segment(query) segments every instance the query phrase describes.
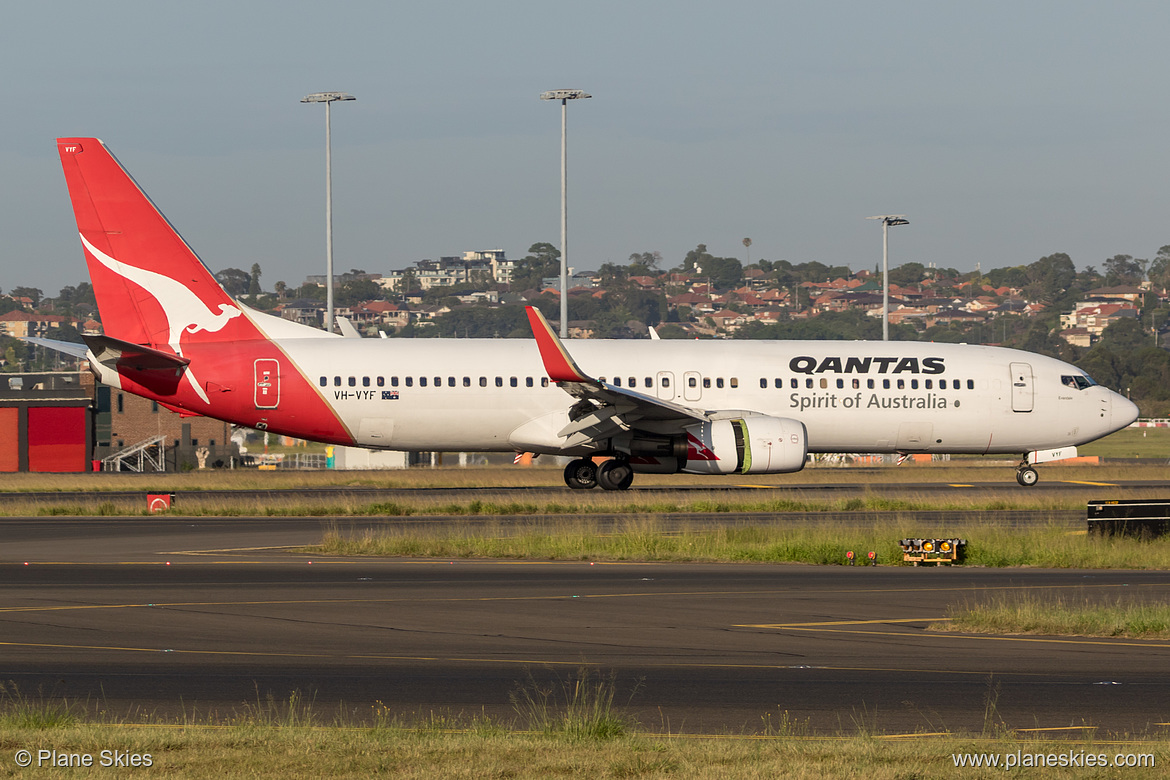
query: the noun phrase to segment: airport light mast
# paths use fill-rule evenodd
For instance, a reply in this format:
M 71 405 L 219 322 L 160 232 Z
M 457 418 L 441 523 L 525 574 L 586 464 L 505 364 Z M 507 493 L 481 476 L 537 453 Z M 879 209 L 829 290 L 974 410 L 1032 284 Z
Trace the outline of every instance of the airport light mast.
M 331 174 L 331 126 L 330 107 L 332 102 L 357 100 L 353 95 L 342 92 L 320 92 L 311 94 L 301 99 L 301 103 L 324 103 L 326 122 L 326 241 L 327 245 L 326 270 L 326 289 L 327 307 L 325 327 L 328 333 L 333 333 L 334 317 L 334 294 L 332 219 Z
M 882 311 L 883 333 L 883 341 L 889 341 L 888 315 L 889 310 L 888 248 L 888 227 L 910 224 L 905 215 L 881 215 L 868 217 L 867 219 L 882 220 L 883 248 L 883 307 Z
M 567 210 L 567 173 L 566 132 L 567 104 L 568 100 L 591 98 L 593 96 L 581 90 L 569 89 L 562 89 L 543 92 L 539 98 L 543 100 L 560 100 L 562 107 L 561 117 L 562 121 L 561 144 L 561 234 L 560 313 L 560 338 L 568 339 L 568 326 L 567 295 L 568 291 Z

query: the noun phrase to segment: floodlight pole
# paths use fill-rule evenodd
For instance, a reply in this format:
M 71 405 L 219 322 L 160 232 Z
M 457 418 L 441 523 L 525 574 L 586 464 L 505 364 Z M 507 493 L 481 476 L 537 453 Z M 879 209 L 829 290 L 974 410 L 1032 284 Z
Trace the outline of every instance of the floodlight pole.
M 561 144 L 561 233 L 560 314 L 560 338 L 568 338 L 568 312 L 567 305 L 568 283 L 567 216 L 567 101 L 573 99 L 584 99 L 593 97 L 581 90 L 554 90 L 541 93 L 540 100 L 560 100 L 562 108 L 561 117 L 562 121 Z
M 909 224 L 904 215 L 881 215 L 877 216 L 867 217 L 867 219 L 878 219 L 882 221 L 883 244 L 883 307 L 882 312 L 883 334 L 883 341 L 889 341 L 889 325 L 888 321 L 889 307 L 888 251 L 888 227 Z
M 333 101 L 352 101 L 357 98 L 347 93 L 339 92 L 321 92 L 311 94 L 302 99 L 301 103 L 324 103 L 326 123 L 326 241 L 327 245 L 326 270 L 326 289 L 327 307 L 325 327 L 328 333 L 333 333 L 334 317 L 334 289 L 332 223 L 331 168 L 331 121 L 330 106 Z

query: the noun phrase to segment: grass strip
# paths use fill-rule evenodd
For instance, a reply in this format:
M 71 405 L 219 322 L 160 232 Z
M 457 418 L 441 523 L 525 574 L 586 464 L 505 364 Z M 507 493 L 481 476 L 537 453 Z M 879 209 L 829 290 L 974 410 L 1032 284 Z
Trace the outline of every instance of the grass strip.
M 338 525 L 326 533 L 320 545 L 304 550 L 315 555 L 605 561 L 806 563 L 813 564 L 845 564 L 850 550 L 863 562 L 872 550 L 879 565 L 903 565 L 899 538 L 935 535 L 928 529 L 918 528 L 896 518 L 866 527 L 786 527 L 781 524 L 664 529 L 661 519 L 650 516 L 633 518 L 610 529 L 583 518 L 522 526 L 485 524 L 475 527 L 428 529 L 395 528 L 376 531 L 348 532 Z M 961 535 L 968 540 L 964 565 L 1104 569 L 1170 569 L 1170 538 L 1147 541 L 1124 538 L 1101 539 L 1054 525 L 1035 528 L 1010 529 L 975 523 L 964 527 Z
M 958 756 L 1013 755 L 1020 766 L 1035 766 L 1036 757 L 1065 755 L 1142 767 L 1142 777 L 1168 777 L 1170 762 L 1158 761 L 1170 746 L 1163 729 L 1147 735 L 1101 738 L 1090 725 L 1062 740 L 1029 736 L 999 726 L 983 734 L 947 733 L 884 735 L 866 719 L 851 731 L 823 737 L 807 736 L 807 724 L 782 712 L 776 720 L 765 714 L 757 731 L 718 735 L 648 732 L 631 722 L 614 703 L 614 680 L 580 670 L 557 685 L 527 681 L 511 699 L 517 719 L 505 723 L 482 715 L 470 717 L 431 713 L 411 718 L 395 716 L 380 702 L 361 718 L 346 713 L 325 724 L 312 699 L 295 693 L 279 703 L 268 697 L 223 718 L 186 714 L 176 722 L 150 718 L 135 723 L 111 717 L 106 707 L 91 715 L 86 707 L 58 700 L 24 696 L 11 684 L 0 686 L 0 753 L 19 763 L 23 752 L 37 777 L 71 777 L 87 772 L 84 756 L 96 767 L 114 767 L 188 778 L 393 777 L 399 778 L 470 777 L 546 778 L 550 777 L 827 778 L 863 777 L 884 780 L 913 777 L 972 776 L 970 768 L 957 767 Z M 1029 772 L 1028 777 L 1066 777 L 1068 769 L 1057 766 Z
M 1044 597 L 1028 594 L 1000 594 L 985 602 L 958 606 L 950 609 L 949 622 L 932 624 L 928 630 L 992 634 L 1022 634 L 1170 639 L 1170 605 L 1127 597 L 1108 602 L 1095 601 L 1086 596 L 1072 597 L 1057 595 Z

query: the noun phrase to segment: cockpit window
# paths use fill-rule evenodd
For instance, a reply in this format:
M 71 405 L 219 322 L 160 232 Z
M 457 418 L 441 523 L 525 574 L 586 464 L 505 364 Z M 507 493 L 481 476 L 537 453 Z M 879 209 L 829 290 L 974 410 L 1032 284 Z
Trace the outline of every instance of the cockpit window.
M 1062 384 L 1077 390 L 1083 390 L 1094 385 L 1098 384 L 1087 375 L 1062 375 Z

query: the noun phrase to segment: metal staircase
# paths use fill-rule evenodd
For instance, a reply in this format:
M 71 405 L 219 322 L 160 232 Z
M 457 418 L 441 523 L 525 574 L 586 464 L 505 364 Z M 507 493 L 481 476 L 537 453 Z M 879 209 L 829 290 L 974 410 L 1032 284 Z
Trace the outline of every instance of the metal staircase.
M 123 471 L 143 473 L 147 471 L 165 472 L 165 435 L 159 435 L 137 443 L 103 459 L 102 466 L 102 471 Z

